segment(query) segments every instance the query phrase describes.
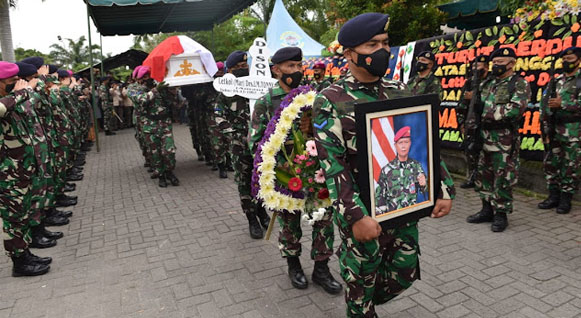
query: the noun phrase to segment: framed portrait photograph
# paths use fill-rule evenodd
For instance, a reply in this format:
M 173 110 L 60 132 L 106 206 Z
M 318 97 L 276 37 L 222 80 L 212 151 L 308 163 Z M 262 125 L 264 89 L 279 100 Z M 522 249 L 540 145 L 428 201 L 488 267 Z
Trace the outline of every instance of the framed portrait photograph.
M 440 188 L 439 119 L 439 99 L 436 94 L 426 95 L 356 104 L 355 110 L 357 137 L 358 161 L 360 195 L 371 216 L 378 221 L 383 228 L 392 228 L 430 215 L 435 203 Z

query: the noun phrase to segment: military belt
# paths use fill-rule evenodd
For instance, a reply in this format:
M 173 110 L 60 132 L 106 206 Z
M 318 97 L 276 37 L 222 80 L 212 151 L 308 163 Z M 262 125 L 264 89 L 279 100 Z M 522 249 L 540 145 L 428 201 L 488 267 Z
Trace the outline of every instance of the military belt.
M 494 130 L 509 129 L 513 129 L 513 124 L 509 122 L 484 122 L 482 123 L 481 124 L 481 129 L 484 130 Z

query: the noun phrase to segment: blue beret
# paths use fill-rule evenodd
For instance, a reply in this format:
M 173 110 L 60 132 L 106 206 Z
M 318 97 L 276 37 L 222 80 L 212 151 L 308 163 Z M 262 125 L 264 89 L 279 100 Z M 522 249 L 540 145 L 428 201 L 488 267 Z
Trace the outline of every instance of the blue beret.
M 338 40 L 341 45 L 346 48 L 352 48 L 368 41 L 376 35 L 386 33 L 389 25 L 389 15 L 378 13 L 364 13 L 353 18 L 346 22 L 340 30 L 338 36 Z
M 237 64 L 241 62 L 247 61 L 247 53 L 243 51 L 233 51 L 228 57 L 226 61 L 226 66 L 227 68 L 231 68 L 235 66 Z
M 58 77 L 61 78 L 66 78 L 70 77 L 69 71 L 68 73 L 66 70 L 59 70 L 61 69 L 57 70 Z
M 300 48 L 296 47 L 285 47 L 276 51 L 274 55 L 272 56 L 271 60 L 273 64 L 278 64 L 287 61 L 302 61 L 302 51 Z
M 435 54 L 429 51 L 424 51 L 420 53 L 419 53 L 417 57 L 417 58 L 422 57 L 423 57 L 432 61 L 433 62 L 435 62 Z
M 566 55 L 574 54 L 578 56 L 578 58 L 581 54 L 581 48 L 577 47 L 570 47 L 562 51 L 559 55 L 559 57 L 562 57 Z
M 44 65 L 44 59 L 41 57 L 29 57 L 22 60 L 20 61 L 23 63 L 25 63 L 33 65 L 38 69 L 42 66 Z
M 38 69 L 33 65 L 31 64 L 20 62 L 14 63 L 17 64 L 19 68 L 19 72 L 18 75 L 20 78 L 24 78 L 36 74 Z
M 496 50 L 492 53 L 490 58 L 491 60 L 497 57 L 508 57 L 515 58 L 517 57 L 515 52 L 514 49 L 513 49 L 509 47 L 504 47 L 506 48 L 500 48 Z
M 51 64 L 47 65 L 49 66 L 49 74 L 52 74 L 58 71 L 58 66 Z

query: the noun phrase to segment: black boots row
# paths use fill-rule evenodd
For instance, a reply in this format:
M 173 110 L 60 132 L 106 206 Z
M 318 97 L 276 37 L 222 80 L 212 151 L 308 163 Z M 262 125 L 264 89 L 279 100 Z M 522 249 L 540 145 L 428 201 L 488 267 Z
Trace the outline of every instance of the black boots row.
M 268 227 L 271 219 L 267 213 L 264 208 L 259 206 L 255 213 L 251 212 L 247 212 L 246 214 L 249 224 L 249 230 L 251 238 L 256 239 L 261 239 L 264 237 L 264 233 L 263 228 L 265 231 Z
M 343 286 L 337 281 L 336 281 L 330 272 L 328 265 L 328 259 L 323 261 L 315 261 L 315 264 L 312 276 L 312 281 L 316 284 L 320 285 L 327 293 L 335 295 L 341 292 Z M 308 288 L 308 281 L 305 275 L 298 257 L 295 256 L 291 257 L 287 257 L 288 273 L 292 286 L 298 289 L 304 289 Z
M 170 182 L 172 186 L 179 186 L 179 181 L 172 171 L 168 171 L 158 177 L 159 181 L 158 183 L 159 187 L 160 187 L 164 188 L 168 186 L 168 181 Z
M 481 223 L 492 222 L 491 227 L 491 232 L 502 232 L 506 229 L 508 225 L 507 214 L 500 212 L 494 213 L 492 206 L 489 202 L 483 200 L 481 205 L 483 205 L 481 210 L 475 214 L 471 215 L 467 217 L 467 222 L 477 224 Z
M 31 253 L 30 250 L 26 249 L 23 254 L 19 255 L 18 257 L 14 256 L 11 257 L 13 264 L 13 270 L 12 275 L 13 277 L 30 276 L 36 276 L 46 274 L 50 269 L 49 265 L 52 261 L 52 258 L 48 257 L 39 257 Z
M 571 207 L 572 193 L 562 193 L 558 190 L 551 190 L 548 198 L 538 204 L 538 209 L 551 209 L 556 208 L 556 213 L 561 214 L 567 214 L 571 211 Z

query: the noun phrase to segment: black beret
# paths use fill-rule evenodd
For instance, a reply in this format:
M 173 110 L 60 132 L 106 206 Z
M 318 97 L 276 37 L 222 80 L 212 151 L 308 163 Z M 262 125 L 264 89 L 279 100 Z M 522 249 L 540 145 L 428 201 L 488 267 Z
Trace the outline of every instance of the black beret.
M 578 56 L 580 56 L 581 54 L 581 48 L 577 47 L 570 47 L 562 51 L 559 55 L 559 57 L 562 57 L 566 55 L 574 54 Z
M 424 51 L 418 54 L 417 58 L 423 57 L 428 59 L 432 61 L 433 62 L 435 62 L 435 54 L 429 51 Z
M 476 62 L 479 63 L 488 63 L 489 61 L 489 57 L 486 55 L 480 55 L 476 58 Z
M 58 71 L 58 66 L 51 64 L 49 64 L 49 74 L 52 74 Z
M 514 49 L 507 47 L 503 48 L 500 48 L 496 50 L 491 54 L 490 58 L 491 60 L 497 57 L 507 57 L 516 58 L 517 57 L 515 52 Z
M 389 15 L 378 13 L 364 13 L 353 18 L 346 22 L 340 30 L 338 36 L 338 40 L 341 45 L 346 48 L 352 48 L 368 41 L 376 35 L 386 33 L 389 25 Z
M 278 64 L 287 61 L 302 61 L 302 51 L 300 48 L 296 47 L 285 47 L 276 51 L 274 55 L 272 56 L 271 60 L 273 64 Z
M 42 66 L 44 65 L 44 59 L 41 57 L 29 57 L 22 60 L 20 61 L 23 63 L 25 63 L 33 65 L 38 69 Z
M 228 57 L 226 61 L 226 64 L 227 68 L 231 68 L 235 66 L 237 64 L 241 62 L 247 61 L 247 53 L 243 51 L 233 51 Z
M 19 68 L 19 72 L 18 75 L 20 78 L 24 78 L 30 76 L 31 76 L 37 73 L 37 69 L 34 65 L 26 63 L 20 62 L 14 63 L 17 64 Z
M 66 78 L 70 77 L 70 75 L 68 71 L 59 69 L 60 70 L 57 70 L 58 77 L 61 78 Z

